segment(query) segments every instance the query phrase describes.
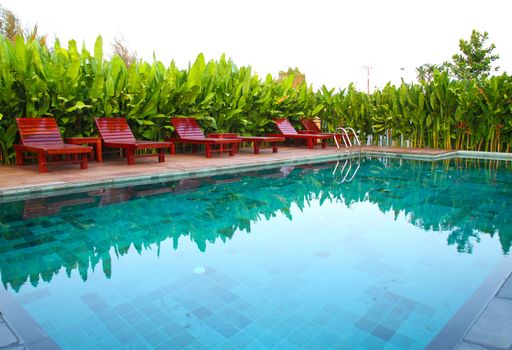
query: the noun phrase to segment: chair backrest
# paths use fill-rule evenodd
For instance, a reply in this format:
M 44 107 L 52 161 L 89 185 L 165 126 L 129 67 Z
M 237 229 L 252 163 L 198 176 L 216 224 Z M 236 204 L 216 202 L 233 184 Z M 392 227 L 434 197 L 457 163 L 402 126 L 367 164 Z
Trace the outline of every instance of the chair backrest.
M 110 118 L 104 117 L 95 118 L 95 123 L 98 129 L 100 135 L 105 143 L 113 142 L 111 143 L 122 142 L 134 142 L 135 140 L 134 136 L 129 127 L 125 118 L 119 117 L 115 117 Z
M 305 129 L 312 132 L 317 134 L 321 133 L 321 131 L 319 127 L 312 118 L 304 118 L 300 120 Z
M 16 118 L 16 122 L 20 135 L 22 144 L 27 145 L 61 144 L 63 143 L 57 124 L 54 118 Z
M 285 135 L 298 134 L 298 133 L 288 120 L 285 118 L 279 118 L 275 120 L 276 125 L 280 132 Z
M 172 117 L 171 122 L 175 130 L 175 132 L 179 138 L 205 138 L 204 134 L 202 131 L 195 118 L 182 118 Z

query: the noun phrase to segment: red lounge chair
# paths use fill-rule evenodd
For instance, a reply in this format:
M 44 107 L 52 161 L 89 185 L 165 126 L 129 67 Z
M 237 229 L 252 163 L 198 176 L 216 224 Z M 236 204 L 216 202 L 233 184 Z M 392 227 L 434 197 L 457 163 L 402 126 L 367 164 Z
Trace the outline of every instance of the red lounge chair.
M 135 157 L 146 157 L 157 156 L 160 163 L 165 161 L 165 149 L 170 149 L 171 153 L 173 153 L 173 145 L 169 142 L 140 141 L 135 139 L 124 117 L 110 118 L 102 117 L 100 118 L 95 118 L 95 122 L 105 147 L 123 149 L 127 159 L 127 164 L 131 165 L 135 164 Z M 159 151 L 155 154 L 136 154 L 136 151 L 143 149 L 156 149 Z
M 205 137 L 200 127 L 194 118 L 179 118 L 175 117 L 170 119 L 175 131 L 176 138 L 172 138 L 170 142 L 177 143 L 193 144 L 193 152 L 196 151 L 195 145 L 205 145 L 206 158 L 212 158 L 212 152 L 218 152 L 220 155 L 223 152 L 229 152 L 230 157 L 236 153 L 238 146 L 242 140 L 235 138 L 215 138 Z M 214 148 L 211 146 L 218 146 L 218 148 Z
M 281 136 L 280 137 L 260 136 L 240 136 L 235 133 L 213 133 L 208 135 L 208 137 L 219 138 L 239 138 L 242 142 L 253 143 L 253 154 L 259 154 L 261 148 L 264 148 L 263 144 L 265 143 L 269 145 L 270 149 L 271 147 L 274 154 L 278 152 L 278 148 L 277 144 L 285 141 L 285 138 Z
M 333 137 L 332 135 L 324 134 L 304 134 L 298 133 L 288 120 L 285 118 L 280 118 L 275 120 L 276 125 L 279 130 L 282 134 L 271 134 L 266 136 L 282 136 L 288 139 L 301 139 L 305 140 L 308 148 L 311 149 L 317 144 L 317 140 L 321 140 L 322 149 L 326 147 L 326 140 Z
M 298 133 L 313 134 L 319 134 L 330 135 L 330 137 L 333 137 L 334 133 L 330 134 L 326 133 L 322 133 L 322 132 L 317 124 L 313 119 L 309 118 L 304 118 L 300 120 L 301 124 L 304 126 L 305 130 L 298 131 L 300 132 Z M 346 136 L 340 133 L 336 133 L 338 134 L 335 134 L 337 139 L 338 139 L 339 144 L 341 144 L 342 138 L 346 138 Z M 346 141 L 345 144 L 349 144 Z
M 25 157 L 24 152 L 37 153 L 39 172 L 47 172 L 47 164 L 58 164 L 71 163 L 76 164 L 80 163 L 82 169 L 87 169 L 88 166 L 87 157 L 92 151 L 92 147 L 67 144 L 63 143 L 57 124 L 54 118 L 16 118 L 16 121 L 20 135 L 21 144 L 14 145 L 16 156 L 16 165 L 23 166 Z M 60 154 L 65 159 L 58 159 Z M 51 156 L 51 160 L 47 160 L 47 156 Z M 78 159 L 78 155 L 81 155 L 81 159 Z

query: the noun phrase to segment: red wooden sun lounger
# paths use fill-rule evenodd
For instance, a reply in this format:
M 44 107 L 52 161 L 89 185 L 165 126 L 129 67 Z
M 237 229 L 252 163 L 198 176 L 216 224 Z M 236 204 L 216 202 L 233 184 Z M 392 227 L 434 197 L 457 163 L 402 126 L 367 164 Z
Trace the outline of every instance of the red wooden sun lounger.
M 113 118 L 100 117 L 102 118 L 95 118 L 95 122 L 105 147 L 111 148 L 124 149 L 127 160 L 127 164 L 131 165 L 135 164 L 135 157 L 148 157 L 157 156 L 160 163 L 165 161 L 165 150 L 168 149 L 173 153 L 173 145 L 169 142 L 160 142 L 136 140 L 127 123 L 125 118 L 119 117 Z M 145 149 L 157 149 L 157 153 L 153 154 L 136 154 L 136 150 L 142 150 Z
M 301 133 L 310 134 L 319 134 L 330 135 L 331 138 L 335 135 L 340 145 L 342 140 L 342 139 L 348 137 L 341 133 L 331 134 L 327 133 L 323 133 L 317 124 L 313 119 L 309 118 L 302 118 L 300 121 L 303 126 L 304 126 L 305 130 L 298 131 Z M 348 140 L 345 140 L 345 144 L 348 144 Z
M 212 157 L 212 152 L 216 152 L 220 154 L 227 151 L 231 157 L 236 153 L 238 146 L 242 140 L 235 138 L 215 138 L 205 137 L 205 136 L 197 122 L 194 118 L 179 118 L 175 117 L 170 120 L 174 128 L 176 137 L 171 139 L 171 142 L 176 143 L 193 144 L 193 152 L 196 152 L 195 145 L 204 145 L 207 159 Z M 214 146 L 218 146 L 218 148 L 214 148 Z
M 285 138 L 281 136 L 280 137 L 270 136 L 240 136 L 235 133 L 212 133 L 208 135 L 208 137 L 219 138 L 239 138 L 242 142 L 253 143 L 253 154 L 260 154 L 260 149 L 264 148 L 263 144 L 268 144 L 270 149 L 271 147 L 273 153 L 278 153 L 278 146 L 277 144 L 285 141 Z
M 332 135 L 322 134 L 304 134 L 298 133 L 288 120 L 285 118 L 279 118 L 274 121 L 277 127 L 281 134 L 271 134 L 266 136 L 280 136 L 284 137 L 288 139 L 301 139 L 305 140 L 308 148 L 311 149 L 318 144 L 316 140 L 321 140 L 322 149 L 326 147 L 326 140 L 333 137 Z
M 14 145 L 16 156 L 16 164 L 22 167 L 25 158 L 31 158 L 24 155 L 25 152 L 34 153 L 37 155 L 39 172 L 47 172 L 47 164 L 63 164 L 67 163 L 80 164 L 82 169 L 87 169 L 88 166 L 87 157 L 92 151 L 92 147 L 67 144 L 63 143 L 57 124 L 54 118 L 16 118 L 16 121 L 20 135 L 21 144 Z M 81 154 L 81 159 L 77 158 Z

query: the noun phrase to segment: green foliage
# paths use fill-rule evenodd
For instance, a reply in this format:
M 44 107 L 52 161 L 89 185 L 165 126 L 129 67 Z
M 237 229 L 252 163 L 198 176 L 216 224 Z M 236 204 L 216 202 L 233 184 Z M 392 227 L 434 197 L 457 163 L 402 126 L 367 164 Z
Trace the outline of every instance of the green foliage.
M 426 82 L 432 81 L 435 71 L 446 72 L 453 78 L 460 80 L 469 80 L 474 79 L 478 81 L 485 80 L 490 74 L 492 70 L 497 71 L 499 67 L 492 67 L 493 62 L 500 58 L 498 54 L 491 54 L 496 47 L 494 43 L 486 47 L 485 43 L 488 39 L 488 32 L 481 33 L 474 29 L 469 40 L 459 39 L 459 45 L 460 53 L 452 55 L 452 62 L 445 62 L 441 64 L 424 64 L 416 68 L 418 80 Z
M 13 144 L 16 140 L 15 117 L 56 117 L 63 136 L 87 136 L 96 134 L 93 117 L 122 115 L 126 116 L 136 137 L 153 140 L 161 140 L 171 135 L 173 130 L 169 122 L 169 116 L 184 115 L 196 117 L 206 132 L 218 131 L 235 132 L 245 135 L 260 135 L 274 131 L 273 118 L 285 117 L 298 126 L 301 117 L 319 117 L 324 132 L 332 132 L 339 126 L 350 126 L 359 132 L 361 139 L 376 143 L 384 137 L 391 143 L 402 145 L 408 140 L 412 146 L 497 151 L 509 151 L 512 140 L 512 78 L 506 75 L 485 78 L 480 81 L 451 79 L 447 72 L 433 71 L 431 79 L 415 84 L 387 85 L 371 94 L 359 91 L 352 84 L 342 90 L 336 91 L 323 86 L 316 91 L 304 81 L 297 83 L 294 70 L 277 80 L 268 75 L 263 79 L 253 73 L 250 66 L 238 67 L 223 55 L 216 61 L 207 61 L 201 53 L 187 69 L 179 69 L 173 61 L 167 66 L 156 60 L 150 63 L 139 60 L 128 67 L 121 57 L 115 55 L 109 60 L 104 59 L 102 38 L 98 37 L 92 54 L 84 47 L 79 49 L 72 39 L 65 49 L 57 40 L 52 51 L 37 41 L 26 41 L 20 36 L 13 42 L 0 36 L 0 148 L 1 162 L 10 163 L 13 158 Z
M 469 41 L 461 39 L 459 42 L 460 54 L 456 54 L 452 56 L 453 63 L 449 65 L 454 76 L 459 79 L 473 79 L 480 80 L 489 76 L 492 69 L 492 63 L 499 58 L 499 55 L 493 55 L 492 52 L 495 48 L 495 44 L 491 44 L 487 47 L 483 46 L 488 39 L 488 32 L 481 33 L 476 30 L 473 30 Z M 495 67 L 494 70 L 497 71 L 499 67 Z

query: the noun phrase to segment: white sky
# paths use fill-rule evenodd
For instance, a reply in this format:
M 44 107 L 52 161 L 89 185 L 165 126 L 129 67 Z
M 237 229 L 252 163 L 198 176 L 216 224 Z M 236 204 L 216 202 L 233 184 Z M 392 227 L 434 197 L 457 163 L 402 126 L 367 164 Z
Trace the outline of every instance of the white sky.
M 95 38 L 101 33 L 104 40 L 104 51 L 108 53 L 114 37 L 123 37 L 130 49 L 137 52 L 138 56 L 151 62 L 153 54 L 166 65 L 174 58 L 179 68 L 185 68 L 202 51 L 207 59 L 218 59 L 223 52 L 239 66 L 250 64 L 262 79 L 269 73 L 276 77 L 280 70 L 297 67 L 305 74 L 308 82 L 318 88 L 323 84 L 330 88 L 344 88 L 353 81 L 359 89 L 366 90 L 366 71 L 363 66 L 371 66 L 370 85 L 381 87 L 387 82 L 399 83 L 402 76 L 408 82 L 415 77 L 415 68 L 424 63 L 442 63 L 459 51 L 458 44 L 460 38 L 469 39 L 472 29 L 490 32 L 488 44 L 495 43 L 497 47 L 494 53 L 500 54 L 500 72 L 512 73 L 512 29 L 510 18 L 511 0 L 488 0 L 483 2 L 474 0 L 337 0 L 252 0 L 206 0 L 170 1 L 148 0 L 142 1 L 120 0 L 1 0 L 1 5 L 12 11 L 27 25 L 39 24 L 40 34 L 48 33 L 50 38 L 58 37 L 64 47 L 69 39 L 75 39 L 80 45 L 83 40 L 92 52 Z

